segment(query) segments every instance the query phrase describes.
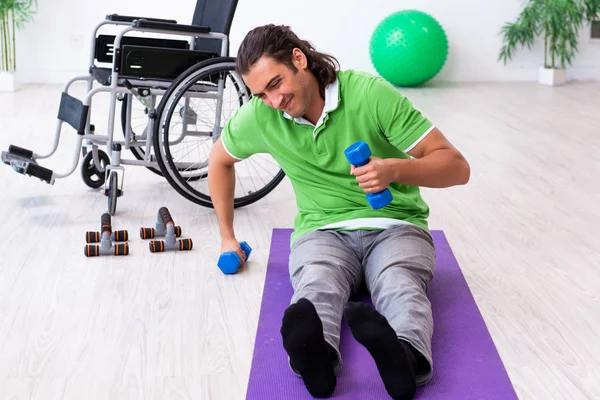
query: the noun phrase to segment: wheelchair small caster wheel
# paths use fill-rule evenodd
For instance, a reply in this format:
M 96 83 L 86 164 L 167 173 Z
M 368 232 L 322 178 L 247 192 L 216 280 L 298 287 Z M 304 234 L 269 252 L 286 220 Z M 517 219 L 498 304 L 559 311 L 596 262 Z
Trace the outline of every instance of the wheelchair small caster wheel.
M 108 209 L 110 216 L 115 215 L 116 211 L 117 202 L 117 198 L 121 196 L 121 191 L 118 186 L 118 174 L 114 171 L 110 173 L 109 179 L 108 188 L 105 193 L 108 197 Z
M 98 150 L 98 156 L 102 170 L 103 171 L 99 171 L 96 167 L 93 160 L 93 152 L 91 151 L 87 153 L 83 160 L 81 167 L 82 178 L 85 184 L 89 187 L 95 189 L 99 188 L 104 185 L 105 181 L 105 170 L 106 166 L 110 164 L 110 159 L 106 153 L 102 150 Z

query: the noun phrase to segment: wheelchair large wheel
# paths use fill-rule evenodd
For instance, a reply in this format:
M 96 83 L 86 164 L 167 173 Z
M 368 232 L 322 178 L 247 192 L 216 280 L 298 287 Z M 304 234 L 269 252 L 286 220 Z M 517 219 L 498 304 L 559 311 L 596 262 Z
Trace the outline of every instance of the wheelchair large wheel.
M 154 134 L 156 156 L 164 176 L 175 189 L 186 198 L 198 204 L 212 208 L 207 179 L 197 179 L 208 175 L 208 158 L 212 145 L 220 136 L 221 131 L 228 120 L 242 105 L 250 100 L 251 93 L 235 70 L 235 58 L 221 57 L 207 60 L 190 68 L 179 76 L 165 93 L 157 111 L 158 119 Z M 234 199 L 234 207 L 242 207 L 258 201 L 274 189 L 286 175 L 277 164 L 268 154 L 258 154 L 235 164 L 236 180 Z

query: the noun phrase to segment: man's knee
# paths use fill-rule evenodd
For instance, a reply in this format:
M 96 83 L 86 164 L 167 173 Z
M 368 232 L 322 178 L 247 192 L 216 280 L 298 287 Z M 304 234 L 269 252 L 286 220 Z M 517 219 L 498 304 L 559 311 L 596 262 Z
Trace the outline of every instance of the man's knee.
M 305 294 L 308 293 L 315 293 L 323 297 L 331 298 L 336 297 L 347 297 L 351 289 L 351 285 L 347 277 L 340 270 L 339 266 L 328 263 L 321 263 L 317 264 L 308 264 L 302 265 L 290 272 L 290 277 L 292 285 L 295 291 Z

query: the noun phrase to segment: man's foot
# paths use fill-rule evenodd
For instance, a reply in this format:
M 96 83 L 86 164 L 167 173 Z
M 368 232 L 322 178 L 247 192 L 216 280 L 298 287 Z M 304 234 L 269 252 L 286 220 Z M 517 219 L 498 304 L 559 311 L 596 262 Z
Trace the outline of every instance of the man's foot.
M 290 305 L 284 313 L 281 331 L 284 347 L 290 358 L 291 363 L 301 376 L 308 391 L 313 397 L 322 398 L 328 397 L 335 391 L 336 381 L 332 359 L 331 347 L 325 342 L 322 323 L 313 305 L 309 300 L 302 298 L 297 303 Z
M 414 351 L 409 343 L 398 338 L 395 332 L 384 316 L 366 303 L 347 303 L 344 312 L 344 316 L 355 339 L 367 349 L 373 358 L 389 395 L 396 400 L 408 400 L 414 397 L 416 390 L 415 372 L 417 367 L 417 361 Z

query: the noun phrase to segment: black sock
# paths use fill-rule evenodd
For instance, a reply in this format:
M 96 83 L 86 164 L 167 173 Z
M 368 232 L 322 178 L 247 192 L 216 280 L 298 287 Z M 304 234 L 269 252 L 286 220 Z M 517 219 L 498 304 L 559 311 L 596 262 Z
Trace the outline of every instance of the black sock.
M 284 347 L 290 358 L 291 363 L 301 376 L 308 391 L 313 397 L 322 398 L 329 397 L 335 389 L 336 381 L 332 359 L 331 347 L 325 342 L 322 323 L 313 305 L 309 300 L 302 298 L 297 303 L 290 305 L 284 313 L 281 331 Z
M 411 345 L 407 342 L 398 338 L 395 332 L 384 317 L 372 307 L 364 303 L 347 303 L 344 312 L 344 316 L 355 339 L 367 349 L 373 358 L 388 393 L 394 399 L 408 400 L 414 397 L 416 390 L 416 383 L 415 374 L 417 366 L 417 358 Z

